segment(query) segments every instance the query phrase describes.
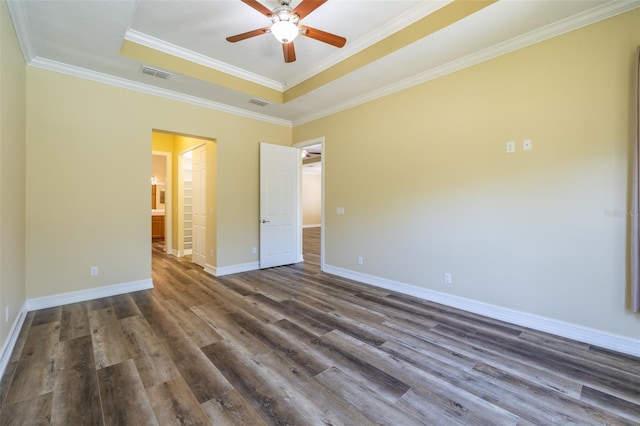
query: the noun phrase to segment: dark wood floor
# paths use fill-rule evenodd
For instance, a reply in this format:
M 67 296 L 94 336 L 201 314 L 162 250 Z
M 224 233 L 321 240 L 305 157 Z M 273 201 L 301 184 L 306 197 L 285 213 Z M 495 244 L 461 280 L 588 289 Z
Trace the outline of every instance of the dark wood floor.
M 153 271 L 155 289 L 29 313 L 11 361 L 0 384 L 0 424 L 115 425 L 177 424 L 256 425 L 264 424 L 333 425 L 487 424 L 491 425 L 636 424 L 640 422 L 640 359 L 530 330 L 324 274 L 319 271 L 319 229 L 305 230 L 305 264 L 214 278 L 192 264 L 154 250 Z

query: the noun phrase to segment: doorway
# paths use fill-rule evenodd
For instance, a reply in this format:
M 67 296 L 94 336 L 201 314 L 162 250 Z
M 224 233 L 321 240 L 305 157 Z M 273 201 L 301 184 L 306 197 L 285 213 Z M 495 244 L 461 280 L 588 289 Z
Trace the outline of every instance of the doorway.
M 300 260 L 320 265 L 320 270 L 324 270 L 324 202 L 325 176 L 324 172 L 325 148 L 324 137 L 321 137 L 292 145 L 301 150 L 302 171 L 301 176 L 301 214 L 302 234 Z
M 217 145 L 214 139 L 190 136 L 155 129 L 152 133 L 152 153 L 166 156 L 167 173 L 165 195 L 166 234 L 165 232 L 166 252 L 177 257 L 189 256 L 191 261 L 208 270 L 215 270 L 217 248 L 216 243 L 216 183 Z

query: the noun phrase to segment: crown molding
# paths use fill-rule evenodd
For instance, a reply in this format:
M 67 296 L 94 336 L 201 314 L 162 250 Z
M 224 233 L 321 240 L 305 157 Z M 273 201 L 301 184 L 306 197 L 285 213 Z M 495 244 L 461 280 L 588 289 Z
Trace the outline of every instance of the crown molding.
M 354 41 L 350 41 L 345 47 L 338 50 L 333 54 L 320 61 L 307 71 L 294 76 L 283 84 L 288 89 L 293 87 L 303 82 L 325 70 L 337 64 L 359 52 L 390 36 L 452 2 L 454 0 L 443 0 L 439 1 L 419 2 L 418 5 L 391 19 L 374 31 Z
M 337 113 L 427 82 L 512 52 L 583 27 L 593 24 L 640 7 L 640 0 L 615 0 L 571 17 L 556 22 L 522 35 L 434 68 L 430 70 L 396 82 L 334 106 L 306 116 L 293 122 L 294 127 Z
M 411 77 L 407 78 L 328 108 L 292 121 L 257 113 L 205 99 L 176 92 L 132 81 L 38 57 L 31 45 L 24 1 L 8 0 L 7 4 L 26 63 L 31 66 L 161 97 L 286 127 L 301 125 L 415 86 L 514 51 L 640 7 L 640 0 L 614 0 L 582 13 L 506 41 Z M 126 37 L 131 41 L 198 63 L 277 90 L 283 90 L 282 84 L 250 73 L 135 31 L 129 30 Z M 431 12 L 426 9 L 431 2 L 422 2 L 421 17 Z M 357 40 L 354 45 L 371 43 L 375 42 L 374 38 Z M 331 56 L 332 61 L 340 62 L 343 56 Z M 394 29 L 391 25 L 381 30 L 393 33 Z M 442 7 L 449 2 L 436 2 L 437 7 Z M 331 64 L 322 62 L 319 67 L 331 66 Z M 415 8 L 411 10 L 414 14 L 413 19 L 418 14 Z M 316 68 L 315 74 L 325 68 Z M 405 20 L 403 26 L 412 23 Z M 259 80 L 252 81 L 251 75 Z
M 188 61 L 196 63 L 275 90 L 283 91 L 303 82 L 317 74 L 331 67 L 358 52 L 389 36 L 452 2 L 452 0 L 445 0 L 432 2 L 421 2 L 416 6 L 389 21 L 372 33 L 348 44 L 347 48 L 338 50 L 335 54 L 319 62 L 308 71 L 300 74 L 285 82 L 279 82 L 208 57 L 135 30 L 129 29 L 125 34 L 124 39 Z
M 201 54 L 181 47 L 137 31 L 130 29 L 125 33 L 124 39 L 167 54 L 237 77 L 281 92 L 284 90 L 283 84 L 279 82 L 225 63 Z
M 18 40 L 24 59 L 27 64 L 33 60 L 36 56 L 35 52 L 33 50 L 30 35 L 29 26 L 26 18 L 25 1 L 7 0 L 7 5 L 12 22 L 15 29 Z
M 186 103 L 243 117 L 287 127 L 292 127 L 291 121 L 256 113 L 250 111 L 205 99 L 145 84 L 74 66 L 42 58 L 36 57 L 27 64 L 33 67 L 47 70 L 101 83 L 168 99 Z

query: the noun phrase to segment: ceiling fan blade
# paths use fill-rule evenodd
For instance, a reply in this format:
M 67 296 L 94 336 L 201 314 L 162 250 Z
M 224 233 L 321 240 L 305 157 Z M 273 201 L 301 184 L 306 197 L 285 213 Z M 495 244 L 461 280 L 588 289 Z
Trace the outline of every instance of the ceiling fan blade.
M 301 34 L 305 36 L 334 46 L 339 48 L 343 47 L 346 43 L 346 38 L 337 35 L 313 28 L 305 26 L 300 25 L 300 28 L 302 28 Z
M 269 28 L 260 28 L 262 29 L 258 29 L 243 33 L 232 36 L 226 38 L 227 41 L 232 42 L 236 42 L 241 41 L 246 39 L 264 34 L 266 34 L 269 30 Z
M 292 12 L 292 14 L 298 14 L 300 21 L 306 16 L 312 12 L 326 2 L 328 0 L 303 0 Z
M 272 16 L 272 11 L 257 1 L 255 0 L 240 0 L 243 2 L 256 10 L 262 14 L 268 17 Z
M 290 43 L 282 43 L 285 63 L 290 63 L 295 61 L 296 59 L 295 51 L 293 42 L 288 42 Z

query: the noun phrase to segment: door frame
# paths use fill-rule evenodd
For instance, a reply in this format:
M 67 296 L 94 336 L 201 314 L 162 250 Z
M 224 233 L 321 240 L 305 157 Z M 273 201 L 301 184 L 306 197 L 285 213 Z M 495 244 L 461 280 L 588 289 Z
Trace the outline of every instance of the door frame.
M 321 209 L 321 230 L 320 265 L 321 271 L 325 271 L 325 164 L 326 150 L 325 137 L 321 136 L 316 138 L 296 143 L 291 146 L 300 149 L 310 146 L 320 144 L 321 146 Z M 298 257 L 300 261 L 303 261 L 302 244 L 302 206 L 301 204 L 299 211 L 300 234 L 299 249 Z M 299 178 L 300 182 L 301 184 L 302 177 L 302 169 Z M 302 194 L 300 194 L 300 202 L 302 202 Z M 301 164 L 302 162 L 302 158 L 300 158 Z M 300 183 L 300 189 L 302 186 Z
M 165 252 L 168 254 L 172 254 L 172 178 L 172 154 L 169 152 L 152 150 L 152 155 L 162 156 L 165 157 Z

